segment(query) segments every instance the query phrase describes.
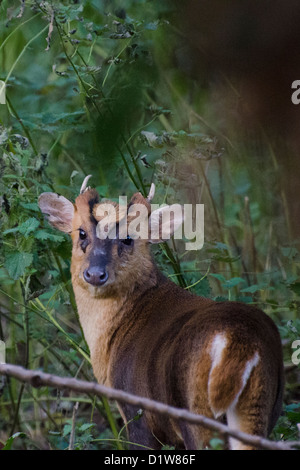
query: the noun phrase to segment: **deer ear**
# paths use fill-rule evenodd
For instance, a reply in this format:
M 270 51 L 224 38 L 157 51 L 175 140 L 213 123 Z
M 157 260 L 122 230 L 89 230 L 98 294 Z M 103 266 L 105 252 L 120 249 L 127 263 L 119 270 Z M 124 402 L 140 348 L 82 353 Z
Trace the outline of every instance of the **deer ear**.
M 183 207 L 179 204 L 174 204 L 170 206 L 167 205 L 159 208 L 152 212 L 149 218 L 149 242 L 154 243 L 159 243 L 163 241 L 169 240 L 174 234 L 182 225 L 184 221 L 184 214 Z
M 72 222 L 74 214 L 74 206 L 72 202 L 71 202 L 63 196 L 60 196 L 54 193 L 47 192 L 40 195 L 38 201 L 39 206 L 42 212 L 48 216 L 47 218 L 50 224 L 54 227 L 59 230 L 67 233 L 71 233 L 72 229 Z

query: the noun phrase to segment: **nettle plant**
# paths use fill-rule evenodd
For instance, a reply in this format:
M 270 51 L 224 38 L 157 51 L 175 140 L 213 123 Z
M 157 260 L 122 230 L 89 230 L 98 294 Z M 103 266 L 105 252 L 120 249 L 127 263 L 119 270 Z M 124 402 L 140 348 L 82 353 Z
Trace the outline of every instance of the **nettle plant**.
M 70 283 L 69 264 L 67 258 L 70 254 L 70 241 L 62 234 L 56 233 L 41 217 L 40 210 L 37 204 L 37 196 L 40 190 L 50 191 L 53 187 L 45 171 L 48 159 L 43 156 L 33 156 L 31 151 L 27 148 L 27 140 L 18 135 L 18 142 L 13 142 L 14 136 L 7 131 L 2 149 L 1 166 L 1 237 L 0 268 L 1 288 L 0 292 L 1 306 L 0 337 L 5 341 L 6 351 L 6 362 L 17 363 L 29 368 L 42 368 L 56 374 L 59 369 L 62 375 L 75 375 L 80 370 L 83 377 L 92 380 L 88 366 L 83 368 L 83 363 L 89 364 L 89 353 L 79 327 L 75 320 L 77 312 Z M 2 399 L 11 405 L 2 409 L 3 427 L 4 436 L 12 436 L 7 440 L 5 448 L 17 447 L 35 448 L 35 444 L 26 433 L 13 433 L 22 427 L 19 415 L 21 409 L 35 420 L 35 426 L 39 426 L 40 415 L 37 408 L 34 413 L 32 406 L 35 400 L 43 410 L 45 405 L 39 401 L 39 396 L 51 404 L 51 398 L 55 400 L 55 407 L 51 409 L 50 414 L 56 410 L 63 416 L 66 403 L 59 394 L 56 398 L 44 389 L 33 394 L 25 387 L 12 382 L 11 386 L 2 388 Z M 101 413 L 111 424 L 106 431 L 106 438 L 113 438 L 111 427 L 117 437 L 115 417 L 111 411 L 106 400 L 98 401 L 91 398 L 92 410 Z M 49 421 L 46 427 L 50 430 L 49 441 L 58 448 L 65 443 L 65 431 L 55 424 L 48 413 Z
M 38 265 L 40 253 L 44 250 L 48 250 L 51 246 L 51 242 L 60 243 L 64 241 L 63 237 L 53 233 L 48 227 L 42 228 L 38 208 L 35 198 L 37 187 L 51 187 L 44 172 L 44 168 L 47 164 L 47 157 L 42 155 L 33 157 L 30 149 L 26 148 L 28 144 L 25 138 L 22 147 L 18 142 L 12 147 L 13 151 L 3 150 L 1 161 L 1 178 L 2 236 L 4 259 L 4 265 L 11 279 L 18 280 L 26 274 L 32 276 L 36 275 L 36 282 L 38 282 L 38 273 L 41 273 L 42 259 Z M 9 148 L 13 145 L 8 137 L 6 143 Z

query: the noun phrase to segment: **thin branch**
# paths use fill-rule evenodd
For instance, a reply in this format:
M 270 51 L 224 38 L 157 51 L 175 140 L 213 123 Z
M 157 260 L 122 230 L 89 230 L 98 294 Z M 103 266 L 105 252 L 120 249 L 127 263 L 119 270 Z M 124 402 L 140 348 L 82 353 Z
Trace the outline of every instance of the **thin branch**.
M 28 316 L 27 301 L 26 296 L 25 287 L 22 281 L 20 281 L 21 290 L 24 304 L 24 322 L 23 320 L 24 326 L 25 336 L 26 340 L 25 345 L 25 359 L 24 364 L 26 368 L 28 367 L 29 357 L 29 331 Z M 22 383 L 19 392 L 17 405 L 11 430 L 10 431 L 11 436 L 14 432 L 16 425 L 19 424 L 19 412 L 21 404 L 21 402 L 25 387 L 25 383 Z
M 72 421 L 72 426 L 70 436 L 69 445 L 68 450 L 74 450 L 75 436 L 75 432 L 76 418 L 79 406 L 79 402 L 77 401 L 74 406 L 73 408 Z
M 280 442 L 275 442 L 262 437 L 251 435 L 237 430 L 231 429 L 227 426 L 215 420 L 191 412 L 185 409 L 182 409 L 167 405 L 163 403 L 131 394 L 120 390 L 116 390 L 93 382 L 89 382 L 66 377 L 61 377 L 35 370 L 27 370 L 20 366 L 9 364 L 0 364 L 0 374 L 14 377 L 20 381 L 30 383 L 33 387 L 49 386 L 61 389 L 69 389 L 77 392 L 90 393 L 99 396 L 105 396 L 110 399 L 131 404 L 163 415 L 167 415 L 176 420 L 184 420 L 192 424 L 202 425 L 215 431 L 225 436 L 229 435 L 245 443 L 257 448 L 272 450 L 291 450 L 296 446 L 300 446 L 300 441 Z
M 49 28 L 47 38 L 46 37 L 47 46 L 45 50 L 45 51 L 49 51 L 50 49 L 50 47 L 51 39 L 54 27 L 53 25 L 54 21 L 54 10 L 52 10 L 52 11 L 49 23 Z

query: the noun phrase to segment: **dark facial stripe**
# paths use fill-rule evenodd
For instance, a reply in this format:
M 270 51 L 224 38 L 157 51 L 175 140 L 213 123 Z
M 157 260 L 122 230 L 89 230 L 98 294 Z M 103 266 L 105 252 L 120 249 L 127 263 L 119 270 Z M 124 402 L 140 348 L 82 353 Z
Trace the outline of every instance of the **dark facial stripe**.
M 90 210 L 91 215 L 92 214 L 94 206 L 94 205 L 99 203 L 100 201 L 99 195 L 96 195 L 88 201 L 89 206 Z
M 88 201 L 90 213 L 90 219 L 92 223 L 96 225 L 97 223 L 96 219 L 94 218 L 93 213 L 94 206 L 100 202 L 100 200 L 99 195 L 96 195 Z

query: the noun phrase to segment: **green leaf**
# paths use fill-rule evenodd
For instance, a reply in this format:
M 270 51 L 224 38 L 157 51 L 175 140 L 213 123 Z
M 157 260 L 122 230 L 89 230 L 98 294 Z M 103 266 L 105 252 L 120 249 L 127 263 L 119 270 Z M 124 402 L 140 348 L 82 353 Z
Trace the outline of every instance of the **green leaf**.
M 76 123 L 76 131 L 84 131 L 89 130 L 89 126 L 85 123 L 80 123 L 80 118 L 84 117 L 84 111 L 77 110 L 73 112 L 67 113 L 53 113 L 49 112 L 39 113 L 23 116 L 22 115 L 22 120 L 25 125 L 31 130 L 37 131 L 40 130 L 47 132 L 59 131 L 62 132 L 69 129 L 73 129 Z
M 25 272 L 26 268 L 28 268 L 31 264 L 33 260 L 33 255 L 32 253 L 20 252 L 16 252 L 8 254 L 5 263 L 5 267 L 7 270 L 10 277 L 15 280 L 19 279 Z
M 22 234 L 27 238 L 30 234 L 31 233 L 35 231 L 40 224 L 40 223 L 36 218 L 32 217 L 28 219 L 25 222 L 18 226 L 11 229 L 6 230 L 3 234 L 4 235 L 11 233 L 18 232 Z
M 79 431 L 84 432 L 89 429 L 96 426 L 96 424 L 94 423 L 85 423 L 83 424 L 79 427 Z
M 300 411 L 300 404 L 298 403 L 292 403 L 285 406 L 285 411 L 287 412 L 294 411 L 299 409 Z
M 2 450 L 11 450 L 13 442 L 14 442 L 16 438 L 21 437 L 26 437 L 26 434 L 21 432 L 18 432 L 14 434 L 9 438 L 7 440 L 4 447 L 3 446 Z
M 245 283 L 245 281 L 243 278 L 237 277 L 232 278 L 228 280 L 225 279 L 223 275 L 215 273 L 212 273 L 209 275 L 219 280 L 224 288 L 229 289 L 241 283 Z
M 237 285 L 241 283 L 245 283 L 245 280 L 239 277 L 235 277 L 230 279 L 225 282 L 224 287 L 228 288 L 229 289 L 236 286 Z
M 287 416 L 291 422 L 295 423 L 299 423 L 300 421 L 300 414 L 299 412 L 289 411 L 288 413 L 287 411 Z
M 63 429 L 63 437 L 65 437 L 71 433 L 72 428 L 71 424 L 66 424 Z
M 60 242 L 64 241 L 64 237 L 61 235 L 51 233 L 44 229 L 40 229 L 35 232 L 34 235 L 35 238 L 41 240 L 47 240 L 56 242 Z
M 19 231 L 26 237 L 28 237 L 30 233 L 34 232 L 40 224 L 39 220 L 35 219 L 37 218 L 31 217 L 33 218 L 30 218 L 21 225 L 19 227 Z
M 22 207 L 28 210 L 31 210 L 36 212 L 40 212 L 40 211 L 39 207 L 37 203 L 25 203 L 21 202 L 20 205 Z
M 226 280 L 224 276 L 220 274 L 214 273 L 212 273 L 209 275 L 217 279 L 222 282 L 226 282 Z
M 59 13 L 61 14 L 65 14 L 66 16 L 69 20 L 73 20 L 78 19 L 78 14 L 83 12 L 83 5 L 78 5 L 80 6 L 76 7 L 73 5 L 64 5 L 60 4 L 59 7 Z
M 275 289 L 274 288 L 267 285 L 269 284 L 265 283 L 262 283 L 260 284 L 255 284 L 251 286 L 249 286 L 245 288 L 240 291 L 241 292 L 255 293 L 261 290 L 263 290 L 267 288 L 271 290 Z
M 288 286 L 290 290 L 299 296 L 300 296 L 300 281 L 298 281 L 293 283 Z
M 216 438 L 214 438 L 210 440 L 210 446 L 215 450 L 223 450 L 224 448 L 224 441 L 222 439 Z

